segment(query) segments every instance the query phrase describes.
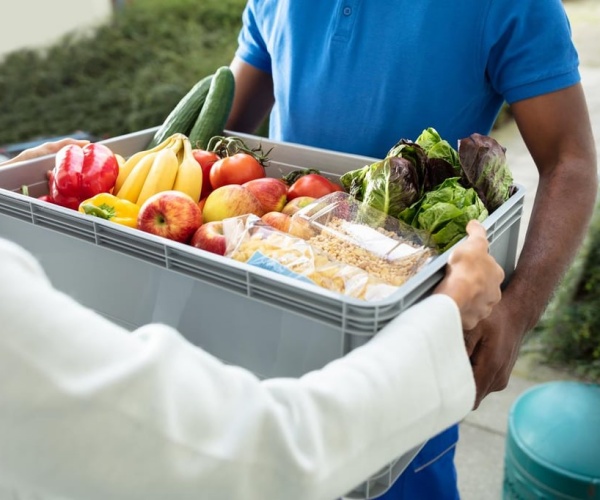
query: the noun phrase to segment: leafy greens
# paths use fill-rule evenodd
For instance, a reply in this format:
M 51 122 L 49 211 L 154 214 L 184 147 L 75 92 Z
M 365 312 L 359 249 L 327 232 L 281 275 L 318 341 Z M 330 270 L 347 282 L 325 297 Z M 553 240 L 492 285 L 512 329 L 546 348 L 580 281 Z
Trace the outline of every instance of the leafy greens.
M 445 251 L 465 236 L 467 223 L 472 219 L 482 221 L 488 216 L 488 212 L 481 200 L 473 188 L 465 188 L 460 183 L 460 178 L 448 178 L 434 190 L 428 192 L 417 202 L 402 212 L 400 218 L 414 227 L 427 231 L 431 236 L 431 240 L 439 251 Z
M 437 248 L 443 252 L 466 235 L 466 223 L 473 218 L 481 221 L 508 199 L 514 190 L 513 179 L 507 164 L 504 148 L 491 137 L 475 134 L 459 141 L 459 150 L 455 149 L 432 127 L 424 130 L 415 141 L 401 139 L 388 152 L 385 159 L 342 175 L 340 181 L 345 190 L 356 198 L 388 215 L 401 219 L 415 227 L 429 232 Z
M 492 212 L 506 201 L 513 192 L 513 178 L 508 166 L 505 154 L 505 149 L 493 138 L 479 134 L 473 134 L 469 137 L 459 141 L 459 155 L 465 181 L 469 185 L 473 186 L 490 212 Z
M 359 200 L 364 202 L 386 214 L 398 218 L 401 211 L 419 199 L 421 194 L 418 171 L 416 167 L 409 159 L 397 157 L 389 157 L 357 170 L 346 173 L 339 179 L 345 190 Z

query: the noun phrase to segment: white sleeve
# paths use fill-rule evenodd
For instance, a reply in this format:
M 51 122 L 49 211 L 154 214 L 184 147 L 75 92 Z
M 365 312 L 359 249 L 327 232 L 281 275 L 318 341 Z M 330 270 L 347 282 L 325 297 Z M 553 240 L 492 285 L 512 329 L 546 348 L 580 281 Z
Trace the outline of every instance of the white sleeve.
M 163 325 L 147 325 L 131 334 L 52 288 L 36 261 L 19 247 L 0 240 L 0 487 L 63 498 L 155 500 L 174 499 L 248 500 L 283 499 L 331 500 L 344 494 L 387 463 L 465 416 L 473 405 L 475 390 L 456 305 L 446 296 L 434 295 L 394 320 L 364 346 L 318 370 L 297 379 L 272 379 L 261 381 L 244 369 L 226 365 L 188 342 L 175 331 Z

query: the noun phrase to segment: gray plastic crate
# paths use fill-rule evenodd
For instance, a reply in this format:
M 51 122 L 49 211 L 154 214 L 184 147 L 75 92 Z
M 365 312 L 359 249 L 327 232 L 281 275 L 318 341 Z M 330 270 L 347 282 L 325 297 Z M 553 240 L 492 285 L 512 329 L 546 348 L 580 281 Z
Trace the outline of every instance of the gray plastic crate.
M 49 156 L 0 169 L 0 234 L 24 246 L 39 259 L 55 286 L 101 314 L 130 329 L 151 322 L 163 322 L 177 328 L 188 340 L 228 363 L 245 367 L 261 377 L 298 376 L 318 368 L 362 345 L 398 314 L 428 294 L 442 278 L 448 253 L 435 258 L 395 293 L 381 301 L 367 302 L 347 297 L 264 270 L 142 232 L 20 195 L 21 186 L 27 185 L 32 196 L 46 194 L 46 172 L 54 166 L 54 158 Z M 268 175 L 280 176 L 298 168 L 317 168 L 334 179 L 349 170 L 371 163 L 375 159 L 286 143 L 279 143 L 248 135 L 241 135 L 250 146 L 261 144 L 265 151 L 271 149 Z M 525 190 L 519 186 L 516 193 L 484 222 L 490 243 L 490 252 L 503 267 L 508 278 L 514 267 Z M 420 446 L 392 463 L 347 495 L 348 499 L 371 499 L 384 493 L 413 458 Z M 145 148 L 156 129 L 153 128 L 104 141 L 114 152 L 127 156 Z

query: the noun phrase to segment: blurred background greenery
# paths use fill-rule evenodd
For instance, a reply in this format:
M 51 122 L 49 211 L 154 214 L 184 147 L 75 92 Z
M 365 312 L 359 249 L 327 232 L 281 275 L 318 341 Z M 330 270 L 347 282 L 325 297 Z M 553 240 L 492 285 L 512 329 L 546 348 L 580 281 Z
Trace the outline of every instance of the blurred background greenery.
M 168 0 L 146 0 L 128 3 L 107 23 L 94 30 L 71 33 L 46 49 L 21 50 L 8 54 L 0 63 L 0 145 L 31 140 L 41 136 L 67 135 L 81 129 L 99 138 L 110 137 L 159 125 L 183 95 L 202 77 L 229 63 L 234 53 L 245 0 Z

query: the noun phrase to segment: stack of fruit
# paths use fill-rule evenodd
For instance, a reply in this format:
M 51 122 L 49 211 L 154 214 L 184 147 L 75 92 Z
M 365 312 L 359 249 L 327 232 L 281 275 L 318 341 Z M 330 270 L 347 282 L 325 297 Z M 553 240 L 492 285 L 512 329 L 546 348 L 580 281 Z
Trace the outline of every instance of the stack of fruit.
M 215 136 L 211 140 L 207 150 L 197 148 L 192 151 L 202 168 L 204 175 L 203 190 L 200 202 L 202 209 L 204 223 L 193 236 L 191 243 L 195 247 L 224 255 L 226 247 L 222 221 L 228 218 L 251 214 L 261 217 L 264 222 L 282 231 L 290 232 L 291 214 L 322 196 L 337 191 L 343 188 L 314 170 L 295 171 L 285 177 L 279 178 L 267 176 L 268 157 L 259 149 L 249 149 L 240 138 Z
M 280 178 L 267 176 L 268 157 L 261 148 L 251 149 L 238 137 L 213 136 L 205 149 L 193 148 L 188 137 L 177 131 L 155 146 L 135 153 L 126 159 L 121 157 L 104 144 L 96 143 L 81 147 L 74 145 L 66 146 L 57 153 L 54 168 L 49 174 L 49 194 L 44 196 L 44 200 L 94 216 L 223 255 L 225 251 L 225 242 L 222 233 L 222 220 L 251 213 L 279 230 L 290 231 L 290 216 L 298 210 L 318 198 L 335 191 L 341 191 L 342 187 L 314 170 L 299 170 Z
M 108 146 L 98 143 L 92 143 L 85 146 L 69 145 L 62 148 L 55 157 L 55 167 L 48 173 L 48 194 L 43 196 L 43 200 L 130 227 L 142 229 L 178 241 L 187 241 L 202 222 L 202 213 L 198 205 L 202 182 L 202 169 L 194 157 L 189 139 L 182 134 L 175 134 L 154 148 L 138 152 L 126 160 L 113 152 Z M 156 207 L 167 199 L 177 199 L 177 205 L 191 207 L 186 210 L 193 219 L 194 229 L 172 231 L 174 225 L 167 225 L 156 212 Z M 190 227 L 191 221 L 185 224 Z
M 234 91 L 234 79 L 230 69 L 224 65 L 214 73 L 203 78 L 182 98 L 155 133 L 147 148 L 124 159 L 104 144 L 94 143 L 81 147 L 74 145 L 65 146 L 56 156 L 55 168 L 49 173 L 48 194 L 42 197 L 46 201 L 87 214 L 220 254 L 226 253 L 221 220 L 251 213 L 262 218 L 265 222 L 281 230 L 290 231 L 290 216 L 298 209 L 318 198 L 343 188 L 314 170 L 296 171 L 283 178 L 267 177 L 268 156 L 260 148 L 250 149 L 241 138 L 224 136 L 224 127 L 231 110 Z

